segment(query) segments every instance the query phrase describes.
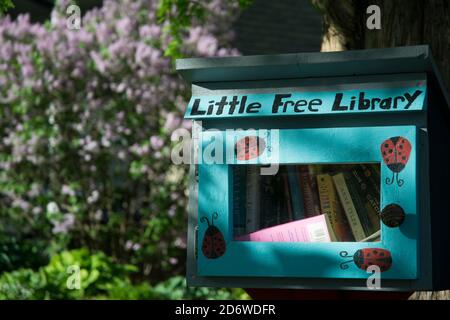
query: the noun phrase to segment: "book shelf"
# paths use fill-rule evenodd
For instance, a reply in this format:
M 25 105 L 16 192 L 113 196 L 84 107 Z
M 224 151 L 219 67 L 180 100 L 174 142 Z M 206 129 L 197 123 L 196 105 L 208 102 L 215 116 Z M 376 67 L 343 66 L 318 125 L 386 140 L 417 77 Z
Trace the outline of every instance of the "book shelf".
M 380 163 L 359 163 L 357 164 L 315 164 L 281 165 L 277 173 L 272 175 L 262 175 L 259 165 L 232 165 L 233 177 L 233 223 L 234 239 L 239 241 L 284 242 L 288 241 L 295 242 L 379 242 L 381 236 L 380 223 Z

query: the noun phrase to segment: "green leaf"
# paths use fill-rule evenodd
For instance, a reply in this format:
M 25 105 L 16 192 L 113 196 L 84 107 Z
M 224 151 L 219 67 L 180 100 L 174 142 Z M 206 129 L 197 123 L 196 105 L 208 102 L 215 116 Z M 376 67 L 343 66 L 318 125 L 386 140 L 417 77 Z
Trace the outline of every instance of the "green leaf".
M 14 8 L 14 5 L 12 1 L 10 0 L 0 0 L 0 15 L 2 12 L 6 12 L 9 9 Z

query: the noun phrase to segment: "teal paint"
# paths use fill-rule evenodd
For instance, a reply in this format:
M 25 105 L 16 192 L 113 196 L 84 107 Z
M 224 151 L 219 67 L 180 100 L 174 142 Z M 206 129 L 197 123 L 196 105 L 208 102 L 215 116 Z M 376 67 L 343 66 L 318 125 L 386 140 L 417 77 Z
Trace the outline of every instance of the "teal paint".
M 232 91 L 227 94 L 217 95 L 193 95 L 188 105 L 184 118 L 193 119 L 252 117 L 285 116 L 295 116 L 321 114 L 335 114 L 381 112 L 398 112 L 423 110 L 426 94 L 426 82 L 419 82 L 414 86 L 401 88 L 397 87 L 390 87 L 379 89 L 342 90 L 319 92 L 315 91 L 303 92 L 288 91 L 281 89 L 271 93 L 254 93 L 238 94 Z
M 393 261 L 392 266 L 388 271 L 382 273 L 382 279 L 417 279 L 418 269 L 417 178 L 416 143 L 417 130 L 415 126 L 397 126 L 391 127 L 341 128 L 315 129 L 287 129 L 279 131 L 279 142 L 278 149 L 272 145 L 272 152 L 278 153 L 280 164 L 297 163 L 334 163 L 381 162 L 381 208 L 393 202 L 402 206 L 407 214 L 404 224 L 399 228 L 388 228 L 382 224 L 382 241 L 373 243 L 349 242 L 323 243 L 265 243 L 232 241 L 231 180 L 231 167 L 226 164 L 199 164 L 199 219 L 203 216 L 209 216 L 215 211 L 220 214 L 215 224 L 223 234 L 227 245 L 227 252 L 219 259 L 208 259 L 200 253 L 198 259 L 198 274 L 202 276 L 291 277 L 316 278 L 349 278 L 358 279 L 367 278 L 369 274 L 352 264 L 349 269 L 343 270 L 338 267 L 343 260 L 339 254 L 342 250 L 352 254 L 362 248 L 384 248 L 391 252 Z M 389 137 L 402 136 L 410 141 L 412 148 L 409 161 L 400 174 L 405 183 L 401 188 L 395 184 L 389 185 L 384 184 L 386 177 L 391 177 L 392 173 L 383 162 L 380 149 L 381 143 Z M 207 226 L 199 222 L 199 240 L 201 245 Z M 221 134 L 224 139 L 236 139 L 232 132 L 214 132 L 216 136 Z M 202 132 L 202 141 L 206 144 L 212 132 Z

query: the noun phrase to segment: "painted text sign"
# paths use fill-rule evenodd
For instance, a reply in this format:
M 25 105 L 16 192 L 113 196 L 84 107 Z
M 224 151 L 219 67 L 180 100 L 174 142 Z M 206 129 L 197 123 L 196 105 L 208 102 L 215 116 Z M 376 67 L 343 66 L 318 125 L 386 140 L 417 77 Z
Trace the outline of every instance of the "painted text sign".
M 390 112 L 422 110 L 424 106 L 426 87 L 418 86 L 419 87 L 353 90 L 322 92 L 302 92 L 262 93 L 193 96 L 190 101 L 184 117 L 194 119 L 240 117 L 275 116 L 290 116 L 310 114 L 333 114 L 375 112 Z

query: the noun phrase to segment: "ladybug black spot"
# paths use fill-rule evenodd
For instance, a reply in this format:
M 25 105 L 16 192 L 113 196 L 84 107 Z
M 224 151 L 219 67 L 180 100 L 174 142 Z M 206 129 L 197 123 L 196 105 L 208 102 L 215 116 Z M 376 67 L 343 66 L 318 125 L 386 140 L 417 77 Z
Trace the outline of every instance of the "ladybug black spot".
M 402 160 L 406 160 L 406 157 L 404 156 L 403 155 Z
M 394 151 L 391 149 L 389 149 L 388 152 L 391 153 Z
M 383 155 L 386 156 L 386 152 L 384 151 L 383 150 Z
M 371 251 L 373 252 L 373 254 L 377 255 L 378 253 L 378 251 L 376 250 Z
M 398 148 L 403 149 L 403 145 L 402 144 L 398 146 L 400 147 Z
M 387 144 L 385 144 L 384 147 L 387 148 L 390 146 Z

